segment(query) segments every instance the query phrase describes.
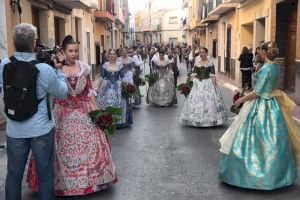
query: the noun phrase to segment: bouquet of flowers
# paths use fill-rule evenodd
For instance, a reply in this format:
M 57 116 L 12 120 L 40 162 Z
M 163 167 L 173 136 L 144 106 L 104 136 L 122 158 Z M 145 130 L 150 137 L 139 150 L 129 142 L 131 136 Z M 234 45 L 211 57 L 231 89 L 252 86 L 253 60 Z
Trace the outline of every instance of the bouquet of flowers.
M 122 82 L 122 96 L 123 98 L 127 98 L 131 97 L 134 93 L 136 89 L 136 86 L 132 84 L 126 82 Z
M 180 93 L 182 94 L 186 97 L 188 96 L 190 92 L 193 85 L 193 82 L 188 80 L 187 83 L 183 83 L 177 86 L 178 91 L 182 92 Z
M 122 109 L 120 108 L 112 107 L 108 107 L 104 110 L 95 110 L 90 112 L 89 115 L 93 123 L 94 123 L 104 131 L 106 135 L 107 133 L 112 134 L 115 132 L 116 128 L 116 123 L 120 121 L 122 116 Z
M 145 80 L 141 78 L 137 75 L 134 75 L 133 77 L 133 81 L 135 85 L 135 86 L 139 87 L 140 86 L 144 86 L 145 84 Z
M 243 105 L 242 103 L 239 107 L 236 107 L 234 104 L 236 101 L 246 95 L 245 94 L 245 93 L 248 89 L 249 91 L 249 87 L 248 84 L 246 84 L 241 92 L 237 90 L 235 91 L 235 95 L 233 97 L 233 104 L 230 109 L 231 111 L 232 112 L 236 114 L 238 114 Z
M 159 75 L 158 72 L 153 72 L 153 73 L 145 75 L 145 79 L 149 84 L 149 86 L 153 86 L 158 79 L 159 79 Z

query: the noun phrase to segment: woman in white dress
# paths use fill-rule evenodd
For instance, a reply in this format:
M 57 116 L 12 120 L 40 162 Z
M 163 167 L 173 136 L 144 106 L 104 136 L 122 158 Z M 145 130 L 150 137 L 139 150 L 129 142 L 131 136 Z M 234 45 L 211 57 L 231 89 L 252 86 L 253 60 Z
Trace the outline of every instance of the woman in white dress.
M 172 64 L 171 66 L 170 61 L 166 56 L 165 58 L 165 54 L 164 50 L 159 52 L 159 57 L 153 60 L 154 64 L 154 73 L 158 73 L 159 78 L 158 79 L 153 85 L 149 87 L 147 99 L 147 103 L 154 106 L 162 106 L 160 107 L 168 106 L 172 106 L 175 102 L 176 104 L 176 96 L 174 82 L 173 74 L 172 69 Z
M 182 124 L 198 127 L 209 127 L 216 126 L 224 124 L 226 117 L 226 111 L 222 96 L 216 84 L 215 71 L 214 64 L 212 60 L 207 58 L 208 50 L 203 47 L 200 50 L 200 55 L 195 58 L 194 68 L 192 70 L 191 79 L 193 82 L 193 86 L 190 93 L 185 100 L 182 112 L 181 118 Z

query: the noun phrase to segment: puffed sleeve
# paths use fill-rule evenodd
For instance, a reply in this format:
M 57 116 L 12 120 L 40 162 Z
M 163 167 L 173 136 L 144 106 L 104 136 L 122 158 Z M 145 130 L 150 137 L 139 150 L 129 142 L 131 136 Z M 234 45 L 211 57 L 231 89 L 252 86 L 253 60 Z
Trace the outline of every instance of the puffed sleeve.
M 269 69 L 270 68 L 262 68 L 262 69 L 258 71 L 257 76 L 257 80 L 254 87 L 254 93 L 260 96 L 264 93 L 264 90 L 267 83 L 270 79 L 271 77 L 271 73 Z

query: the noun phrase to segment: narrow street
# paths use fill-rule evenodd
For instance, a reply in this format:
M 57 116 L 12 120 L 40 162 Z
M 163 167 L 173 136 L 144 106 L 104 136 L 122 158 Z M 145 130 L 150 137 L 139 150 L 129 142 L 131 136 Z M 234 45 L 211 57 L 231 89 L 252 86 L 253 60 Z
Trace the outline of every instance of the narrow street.
M 253 200 L 279 200 L 284 199 L 295 200 L 300 198 L 300 180 L 294 186 L 270 192 L 264 191 L 245 190 L 233 187 L 220 183 L 217 177 L 219 162 L 222 154 L 218 151 L 218 140 L 227 128 L 231 121 L 228 121 L 226 126 L 217 128 L 193 128 L 180 125 L 180 115 L 182 106 L 184 99 L 183 95 L 178 95 L 178 105 L 170 108 L 157 108 L 148 106 L 144 101 L 140 108 L 134 110 L 134 123 L 130 128 L 118 130 L 115 135 L 110 137 L 114 162 L 115 162 L 117 169 L 119 181 L 115 186 L 110 189 L 86 196 L 82 197 L 62 198 L 57 199 L 100 200 L 214 200 L 230 200 L 234 199 Z M 4 185 L 6 170 L 6 151 L 0 148 L 0 165 L 1 169 L 0 182 L 0 200 L 4 199 Z M 220 85 L 227 108 L 231 106 L 232 91 Z M 29 191 L 25 182 L 23 184 L 23 200 L 32 200 L 37 199 L 35 194 Z M 185 66 L 182 63 L 179 82 L 184 81 L 186 76 Z M 228 116 L 232 117 L 231 112 Z

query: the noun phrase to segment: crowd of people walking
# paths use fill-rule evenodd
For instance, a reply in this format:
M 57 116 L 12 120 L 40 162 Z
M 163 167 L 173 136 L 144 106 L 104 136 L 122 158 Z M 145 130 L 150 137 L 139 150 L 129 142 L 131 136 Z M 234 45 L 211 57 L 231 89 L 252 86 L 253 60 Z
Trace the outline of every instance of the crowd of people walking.
M 227 112 L 220 88 L 217 84 L 215 64 L 208 54 L 208 49 L 195 44 L 191 47 L 186 45 L 158 44 L 141 47 L 136 46 L 103 51 L 97 84 L 93 84 L 90 76 L 91 70 L 88 65 L 78 59 L 78 46 L 71 36 L 66 36 L 55 59 L 52 67 L 44 63 L 38 63 L 34 52 L 37 36 L 36 29 L 33 25 L 23 23 L 16 26 L 13 35 L 14 43 L 16 51 L 12 57 L 2 61 L 0 67 L 0 81 L 4 89 L 5 111 L 7 115 L 7 139 L 8 171 L 5 190 L 7 200 L 21 200 L 21 183 L 29 153 L 31 156 L 28 171 L 27 180 L 29 187 L 38 193 L 38 198 L 42 200 L 52 199 L 56 196 L 73 196 L 90 194 L 110 187 L 118 181 L 117 173 L 111 153 L 111 148 L 108 135 L 99 127 L 94 124 L 89 116 L 90 111 L 112 107 L 120 108 L 122 112 L 120 121 L 116 122 L 117 128 L 124 128 L 134 125 L 133 110 L 145 101 L 149 106 L 168 107 L 178 104 L 177 97 L 177 78 L 180 72 L 179 64 L 185 61 L 188 72 L 187 83 L 192 85 L 184 100 L 180 124 L 197 127 L 212 127 L 225 125 L 227 118 Z M 244 188 L 263 190 L 272 190 L 293 184 L 296 178 L 298 156 L 300 152 L 300 133 L 291 118 L 291 111 L 295 104 L 281 91 L 274 90 L 280 73 L 274 61 L 279 52 L 274 43 L 268 42 L 257 48 L 254 56 L 249 48 L 245 47 L 240 57 L 242 78 L 242 86 L 248 85 L 246 95 L 236 100 L 234 106 L 241 109 L 233 122 L 220 140 L 222 156 L 219 172 L 219 179 L 228 184 Z M 30 104 L 33 110 L 29 112 L 20 107 L 33 96 L 37 99 L 35 104 Z M 135 86 L 134 94 L 124 97 L 124 84 Z M 28 82 L 24 77 L 34 72 L 35 76 L 31 78 L 36 85 L 17 86 Z M 147 89 L 144 99 L 140 91 L 144 79 L 147 79 Z M 149 61 L 150 72 L 148 80 L 145 76 L 145 61 Z M 18 69 L 26 63 L 25 71 Z M 49 96 L 55 98 L 51 104 Z M 17 91 L 16 86 L 23 89 Z M 251 75 L 255 66 L 255 73 Z

